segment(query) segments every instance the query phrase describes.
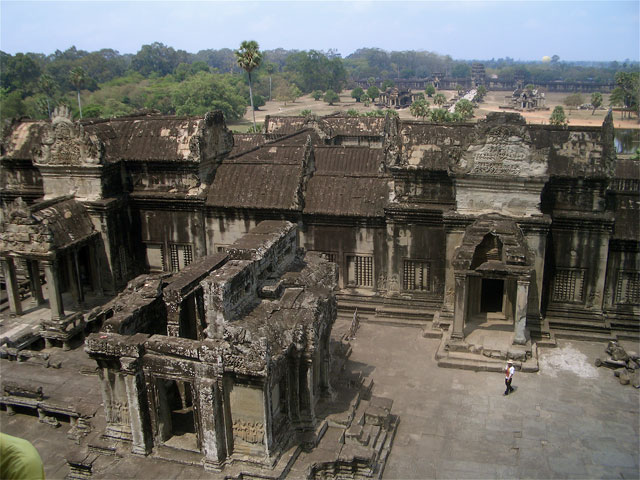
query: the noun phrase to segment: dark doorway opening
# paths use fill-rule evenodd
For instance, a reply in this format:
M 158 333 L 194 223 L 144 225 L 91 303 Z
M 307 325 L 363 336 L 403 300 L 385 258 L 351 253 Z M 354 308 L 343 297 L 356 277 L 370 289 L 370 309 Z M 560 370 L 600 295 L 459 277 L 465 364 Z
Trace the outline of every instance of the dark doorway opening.
M 504 284 L 504 280 L 494 279 L 482 279 L 481 304 L 481 312 L 502 312 L 503 304 Z
M 198 451 L 198 443 L 194 410 L 194 401 L 191 383 L 177 380 L 170 380 L 158 379 L 159 412 L 159 426 L 161 439 L 167 446 Z

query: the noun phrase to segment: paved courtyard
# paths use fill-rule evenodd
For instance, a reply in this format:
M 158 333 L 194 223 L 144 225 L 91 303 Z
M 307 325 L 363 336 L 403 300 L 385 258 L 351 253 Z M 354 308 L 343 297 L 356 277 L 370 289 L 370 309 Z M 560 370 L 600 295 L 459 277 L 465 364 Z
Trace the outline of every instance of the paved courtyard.
M 517 391 L 507 397 L 503 396 L 504 382 L 502 374 L 437 368 L 433 357 L 440 341 L 421 337 L 421 330 L 363 324 L 353 344 L 352 361 L 370 373 L 375 382 L 375 394 L 394 398 L 393 412 L 400 415 L 400 425 L 384 475 L 387 479 L 464 478 L 600 478 L 639 479 L 640 391 L 628 385 L 620 385 L 612 370 L 593 367 L 593 361 L 604 353 L 605 343 L 560 341 L 557 349 L 545 349 L 540 352 L 540 372 L 535 374 L 516 374 L 513 384 Z M 635 346 L 630 343 L 622 343 L 629 349 Z
M 593 361 L 604 352 L 604 343 L 559 341 L 558 348 L 542 350 L 540 356 L 541 372 L 534 374 L 515 374 L 515 393 L 503 397 L 504 384 L 502 374 L 437 368 L 434 357 L 439 341 L 422 337 L 419 329 L 362 324 L 354 342 L 349 368 L 361 371 L 375 380 L 374 395 L 394 398 L 393 413 L 400 415 L 400 424 L 384 475 L 385 479 L 540 478 L 600 478 L 639 479 L 640 390 L 620 385 L 610 369 L 593 367 Z M 63 478 L 69 471 L 64 457 L 77 446 L 66 437 L 66 426 L 55 429 L 27 415 L 8 416 L 6 412 L 0 412 L 0 428 L 3 432 L 28 438 L 41 453 L 48 479 Z M 96 478 L 217 478 L 201 468 L 166 462 L 155 458 L 124 458 L 105 457 Z M 73 375 L 63 380 L 65 367 L 58 370 L 2 360 L 0 373 L 3 378 L 17 374 L 27 376 L 45 385 L 45 391 L 54 392 L 60 388 L 73 395 L 99 402 L 99 385 L 95 375 Z M 83 364 L 86 371 L 90 370 L 90 359 L 78 358 L 76 364 Z M 75 358 L 84 356 L 80 347 L 71 353 Z M 625 343 L 625 347 L 638 350 L 636 345 Z

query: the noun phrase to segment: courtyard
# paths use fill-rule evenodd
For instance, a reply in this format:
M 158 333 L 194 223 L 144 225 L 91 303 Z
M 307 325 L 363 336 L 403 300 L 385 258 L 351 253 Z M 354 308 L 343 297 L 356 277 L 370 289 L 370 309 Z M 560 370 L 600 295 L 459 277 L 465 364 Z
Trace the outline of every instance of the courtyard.
M 515 373 L 515 393 L 503 397 L 504 383 L 502 374 L 438 368 L 434 358 L 440 340 L 422 337 L 422 329 L 362 323 L 351 345 L 353 350 L 346 369 L 359 372 L 373 380 L 376 395 L 394 399 L 392 412 L 401 419 L 383 477 L 388 479 L 493 478 L 638 478 L 640 437 L 638 389 L 621 385 L 610 369 L 593 367 L 594 359 L 604 354 L 605 343 L 559 340 L 557 348 L 540 350 L 540 372 L 532 374 Z M 46 369 L 30 361 L 19 363 L 0 360 L 3 377 L 27 376 L 44 386 L 45 392 L 64 392 L 67 396 L 80 395 L 89 403 L 99 403 L 99 381 L 91 372 L 92 362 L 79 347 L 70 352 L 50 348 L 52 357 L 63 360 L 61 369 Z M 21 414 L 10 416 L 4 410 L 0 415 L 0 425 L 3 432 L 28 438 L 38 448 L 44 461 L 47 479 L 63 478 L 69 471 L 65 458 L 77 447 L 66 435 L 68 425 L 57 428 L 38 422 L 37 417 Z M 183 465 L 151 457 L 103 456 L 93 473 L 94 478 L 215 478 L 216 474 L 205 471 L 199 466 Z M 334 331 L 348 330 L 348 320 L 338 319 Z M 102 408 L 97 408 L 95 422 L 97 429 L 104 420 Z M 637 344 L 622 342 L 627 349 L 637 349 Z

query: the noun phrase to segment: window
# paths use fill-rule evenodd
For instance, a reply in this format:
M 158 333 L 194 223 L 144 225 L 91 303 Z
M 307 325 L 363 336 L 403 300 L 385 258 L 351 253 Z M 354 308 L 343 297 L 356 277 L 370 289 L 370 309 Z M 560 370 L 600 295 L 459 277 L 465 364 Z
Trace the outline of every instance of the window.
M 326 257 L 328 261 L 332 262 L 337 264 L 337 253 L 333 252 L 322 252 Z
M 585 270 L 583 269 L 557 269 L 554 278 L 552 300 L 555 302 L 583 302 L 583 297 Z
M 373 287 L 373 258 L 370 256 L 364 256 L 354 255 L 347 257 L 348 275 L 348 283 L 350 286 L 363 287 Z
M 624 271 L 618 271 L 616 286 L 616 303 L 621 304 L 628 304 L 635 305 L 640 304 L 640 272 Z
M 191 245 L 169 244 L 170 250 L 171 271 L 177 272 L 181 270 L 192 262 L 193 258 L 192 249 Z
M 145 245 L 146 247 L 146 252 L 147 262 L 150 271 L 165 271 L 166 267 L 163 247 L 162 244 L 151 244 L 149 243 Z
M 170 271 L 175 272 L 179 271 L 188 265 L 193 262 L 193 253 L 192 246 L 187 244 L 169 244 L 168 248 L 162 244 L 146 243 L 146 251 L 147 261 L 150 271 L 154 272 L 163 271 Z
M 430 262 L 411 260 L 404 260 L 403 283 L 403 290 L 424 291 L 430 291 L 431 280 L 430 275 Z

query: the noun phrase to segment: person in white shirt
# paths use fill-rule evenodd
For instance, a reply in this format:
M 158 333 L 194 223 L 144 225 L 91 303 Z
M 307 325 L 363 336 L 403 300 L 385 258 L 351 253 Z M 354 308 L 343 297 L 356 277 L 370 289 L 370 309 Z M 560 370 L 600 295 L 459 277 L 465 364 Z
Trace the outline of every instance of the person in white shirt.
M 515 369 L 513 365 L 513 362 L 509 360 L 505 369 L 505 381 L 506 389 L 504 394 L 505 396 L 514 391 L 514 389 L 511 385 L 514 373 L 515 373 Z

